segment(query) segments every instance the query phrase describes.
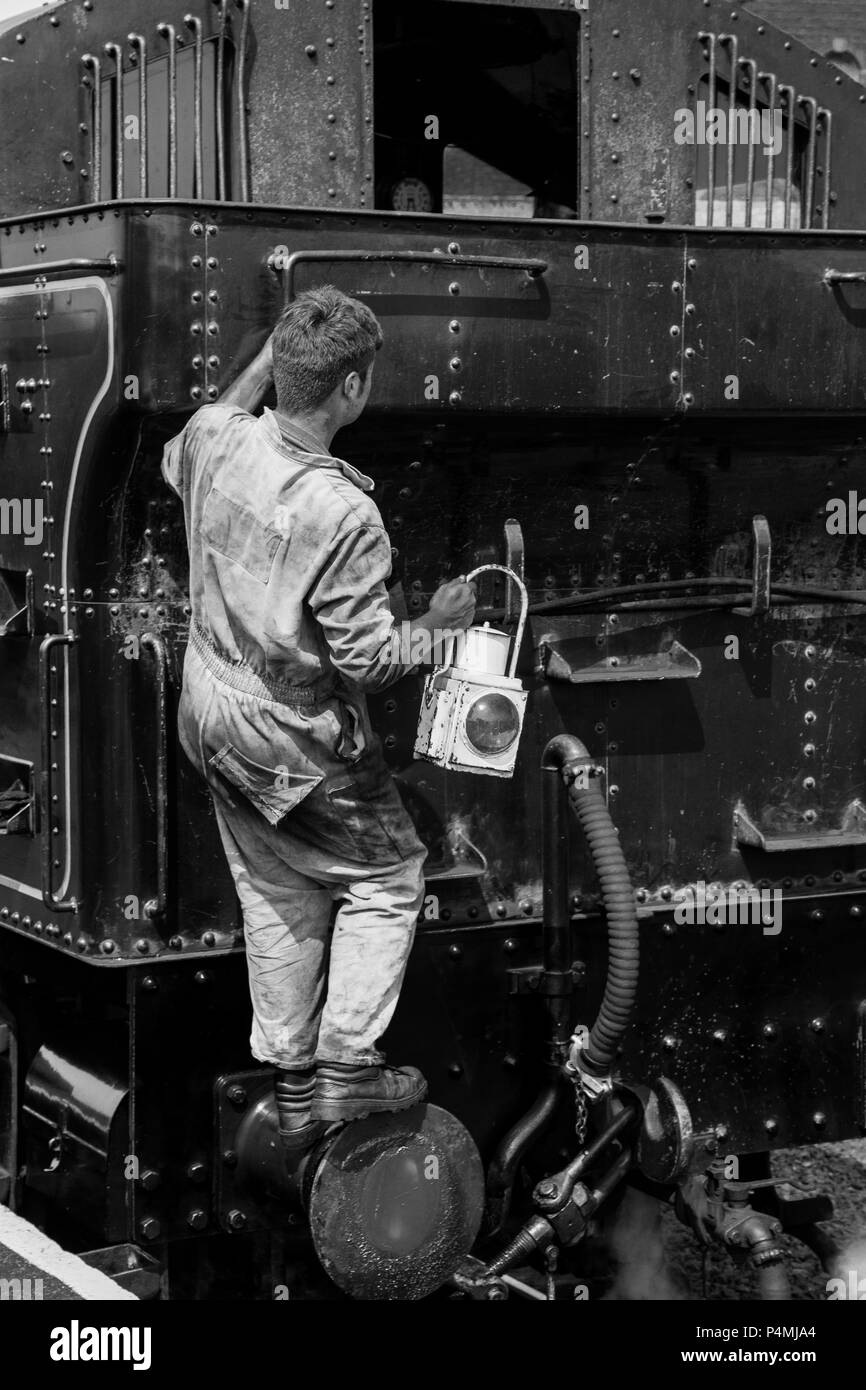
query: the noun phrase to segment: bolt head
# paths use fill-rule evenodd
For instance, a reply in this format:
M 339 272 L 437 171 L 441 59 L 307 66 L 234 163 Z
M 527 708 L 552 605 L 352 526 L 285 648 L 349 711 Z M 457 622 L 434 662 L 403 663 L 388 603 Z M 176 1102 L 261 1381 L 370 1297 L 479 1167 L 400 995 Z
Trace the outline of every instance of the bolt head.
M 236 1231 L 244 1229 L 247 1223 L 247 1217 L 245 1213 L 238 1209 L 234 1209 L 228 1213 L 227 1222 L 230 1229 Z
M 232 1084 L 228 1089 L 226 1093 L 227 1097 L 231 1104 L 240 1107 L 244 1107 L 247 1102 L 247 1094 L 243 1086 L 236 1084 Z

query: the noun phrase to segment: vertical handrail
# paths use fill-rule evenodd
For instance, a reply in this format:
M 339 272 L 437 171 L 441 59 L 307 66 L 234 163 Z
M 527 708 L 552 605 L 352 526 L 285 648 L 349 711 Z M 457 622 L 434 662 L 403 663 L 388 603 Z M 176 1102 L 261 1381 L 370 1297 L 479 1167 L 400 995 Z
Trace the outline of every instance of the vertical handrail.
M 120 45 L 112 42 L 105 42 L 104 52 L 115 63 L 115 88 L 113 108 L 113 135 L 115 148 L 114 157 L 114 198 L 124 198 L 124 165 L 123 90 L 122 50 Z
M 832 157 L 832 127 L 833 119 L 832 112 L 827 108 L 820 107 L 818 111 L 818 117 L 824 120 L 826 151 L 823 165 L 824 169 L 824 186 L 825 190 L 822 202 L 822 228 L 826 230 L 829 226 L 829 219 L 831 196 Z
M 817 154 L 817 102 L 815 98 L 800 96 L 797 103 L 809 110 L 809 138 L 807 165 L 805 199 L 805 216 L 803 226 L 805 230 L 809 230 L 812 225 L 814 214 L 814 195 Z
M 748 112 L 749 134 L 750 138 L 747 149 L 747 179 L 745 225 L 749 228 L 752 224 L 754 193 L 755 161 L 755 145 L 751 138 L 757 106 L 757 64 L 754 59 L 739 59 L 739 66 L 748 70 L 750 91 Z
M 101 62 L 97 56 L 89 53 L 83 56 L 82 61 L 83 66 L 93 73 L 93 83 L 91 109 L 91 178 L 92 200 L 98 202 L 101 198 L 102 116 Z
M 780 101 L 785 97 L 787 106 L 788 124 L 788 141 L 786 161 L 785 184 L 784 228 L 790 228 L 791 202 L 793 186 L 793 168 L 796 127 L 796 91 L 793 86 L 779 83 L 778 92 Z
M 168 137 L 169 153 L 168 196 L 174 199 L 177 195 L 177 84 L 176 61 L 176 31 L 173 25 L 161 22 L 157 27 L 159 34 L 167 39 L 168 45 Z
M 156 786 L 157 889 L 157 897 L 144 903 L 144 913 L 149 920 L 163 919 L 166 915 L 168 904 L 169 852 L 168 839 L 168 723 L 167 706 L 168 664 L 166 642 L 158 634 L 147 632 L 140 637 L 140 648 L 153 652 L 156 668 L 155 688 L 156 696 L 156 735 L 157 741 Z
M 721 34 L 718 42 L 730 46 L 730 69 L 728 115 L 728 138 L 726 184 L 726 226 L 731 226 L 733 222 L 734 188 L 734 178 L 736 147 L 731 137 L 736 107 L 738 50 L 738 38 L 732 34 Z
M 76 633 L 68 631 L 46 636 L 40 645 L 38 659 L 39 710 L 41 726 L 40 819 L 41 851 L 41 890 L 44 904 L 55 912 L 78 911 L 79 904 L 77 898 L 58 899 L 54 888 L 54 851 L 53 847 L 54 829 L 52 822 L 53 800 L 53 778 L 52 727 L 52 702 L 50 657 L 56 646 L 73 646 L 79 639 Z M 69 715 L 64 708 L 63 715 L 64 721 Z M 65 812 L 69 816 L 69 806 Z
M 204 197 L 203 182 L 202 106 L 203 51 L 202 22 L 197 16 L 187 13 L 184 17 L 184 23 L 192 31 L 194 39 L 194 197 L 200 199 Z
M 775 165 L 775 156 L 773 144 L 768 142 L 770 152 L 767 156 L 767 175 L 765 221 L 765 228 L 771 228 L 773 224 L 773 189 Z M 777 85 L 777 76 L 771 72 L 762 72 L 758 74 L 759 80 L 765 80 L 768 84 L 768 110 L 770 119 L 773 124 L 773 138 L 775 134 L 775 127 L 774 122 Z
M 131 32 L 128 36 L 128 41 L 133 50 L 138 52 L 139 122 L 139 162 L 140 196 L 146 197 L 148 190 L 148 150 L 147 127 L 147 45 L 144 36 Z
M 219 8 L 219 19 L 220 25 L 217 45 L 216 96 L 216 152 L 217 174 L 217 200 L 226 201 L 226 168 L 225 145 L 224 102 L 225 61 L 225 48 L 228 0 L 212 0 Z
M 715 34 L 707 31 L 701 31 L 698 39 L 708 45 L 709 65 L 707 110 L 711 111 L 715 109 L 716 99 L 717 65 L 717 54 L 716 50 L 717 38 Z M 714 225 L 715 165 L 716 146 L 708 144 L 708 209 L 707 224 L 710 228 Z
M 239 153 L 240 199 L 247 202 L 251 201 L 251 193 L 249 177 L 249 151 L 245 93 L 245 74 L 246 52 L 249 18 L 249 0 L 234 0 L 241 12 L 241 21 L 237 55 L 237 110 Z

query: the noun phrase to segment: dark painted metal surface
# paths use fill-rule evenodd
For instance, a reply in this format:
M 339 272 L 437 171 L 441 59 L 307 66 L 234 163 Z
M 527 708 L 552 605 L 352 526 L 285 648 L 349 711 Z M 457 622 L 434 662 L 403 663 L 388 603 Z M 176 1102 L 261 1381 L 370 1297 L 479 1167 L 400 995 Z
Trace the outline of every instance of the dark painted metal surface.
M 250 107 L 249 166 L 242 161 L 239 7 L 226 46 L 225 193 L 323 204 L 317 209 L 158 201 L 80 207 L 0 223 L 0 361 L 7 367 L 9 431 L 0 436 L 4 493 L 44 501 L 45 532 L 38 546 L 0 534 L 0 573 L 23 622 L 1 638 L 0 756 L 50 776 L 25 833 L 0 837 L 0 1017 L 14 1025 L 19 1086 L 30 1076 L 23 1205 L 85 1250 L 109 1242 L 196 1247 L 189 1269 L 228 1231 L 266 1297 L 296 1233 L 281 1229 L 269 1287 L 258 1241 L 268 1234 L 215 1138 L 215 1079 L 249 1069 L 248 1006 L 237 904 L 203 787 L 172 737 L 187 626 L 187 562 L 181 509 L 158 475 L 162 446 L 196 406 L 215 400 L 263 340 L 285 301 L 287 261 L 299 290 L 326 278 L 366 300 L 386 328 L 371 410 L 337 447 L 375 477 L 402 600 L 413 616 L 445 577 L 505 558 L 518 521 L 533 616 L 520 663 L 531 701 L 514 782 L 501 785 L 411 762 L 421 680 L 411 677 L 372 703 L 387 755 L 428 851 L 427 892 L 409 974 L 387 1045 L 393 1058 L 423 1067 L 432 1099 L 465 1125 L 486 1161 L 545 1081 L 541 949 L 540 750 L 566 731 L 583 738 L 600 767 L 644 914 L 640 1010 L 621 1061 L 626 1081 L 668 1075 L 686 1095 L 695 1126 L 735 1152 L 849 1136 L 864 1127 L 862 926 L 866 887 L 862 721 L 866 568 L 858 529 L 829 535 L 825 502 L 866 488 L 866 235 L 653 226 L 693 218 L 699 156 L 671 143 L 672 110 L 692 103 L 706 74 L 697 35 L 730 23 L 722 5 L 647 4 L 640 29 L 622 0 L 599 0 L 580 24 L 582 211 L 608 221 L 479 220 L 373 212 L 371 6 L 363 0 L 284 12 L 252 1 L 244 67 Z M 87 200 L 94 192 L 92 129 L 69 151 L 67 130 L 97 114 L 79 62 L 88 48 L 138 82 L 128 54 L 103 47 L 135 28 L 157 54 L 157 22 L 195 41 L 172 6 L 118 0 L 109 8 L 75 6 L 0 40 L 9 128 L 0 163 L 11 212 Z M 804 146 L 817 216 L 828 211 L 820 179 L 839 187 L 830 226 L 864 223 L 863 172 L 853 170 L 861 94 L 744 14 L 738 55 L 833 113 L 833 162 Z M 603 984 L 605 935 L 586 849 L 572 831 L 570 898 L 576 1022 L 591 1023 Z M 699 884 L 777 888 L 785 894 L 781 928 L 677 924 L 677 897 Z M 202 126 L 179 138 L 177 178 L 216 187 L 216 130 L 204 83 Z M 122 151 L 102 144 L 101 180 L 132 178 L 142 162 L 142 139 Z M 77 908 L 61 914 L 43 906 L 40 852 L 48 852 L 51 891 Z M 568 1159 L 573 1116 L 565 1110 L 547 1152 Z M 49 654 L 40 691 L 38 645 L 69 630 L 78 641 Z M 503 586 L 483 581 L 481 616 L 502 613 Z M 164 133 L 150 98 L 147 173 Z M 212 47 L 221 8 L 194 3 Z M 106 90 L 100 113 L 105 133 L 118 119 Z M 27 144 L 34 115 L 41 103 L 44 134 Z M 102 1086 L 102 1121 L 87 1119 Z
M 861 392 L 854 384 L 863 330 L 846 324 L 851 381 L 804 357 L 794 386 L 761 357 L 753 397 L 775 415 L 749 419 L 741 402 L 711 416 L 680 408 L 658 362 L 669 334 L 656 304 L 663 278 L 694 249 L 708 302 L 720 302 L 733 241 L 756 266 L 753 289 L 775 280 L 780 331 L 784 297 L 800 294 L 794 337 L 817 342 L 819 308 L 838 313 L 818 267 L 855 258 L 860 239 L 793 236 L 781 255 L 766 234 L 592 229 L 607 263 L 642 268 L 628 338 L 609 333 L 613 289 L 594 315 L 576 316 L 571 228 L 508 228 L 505 235 L 461 226 L 460 253 L 546 260 L 544 316 L 503 315 L 539 286 L 515 269 L 469 268 L 478 292 L 463 302 L 455 335 L 449 266 L 334 264 L 335 279 L 370 298 L 389 335 L 370 414 L 340 442 L 343 452 L 377 478 L 377 497 L 394 546 L 394 572 L 411 614 L 420 611 L 442 577 L 504 556 L 506 522 L 521 522 L 533 615 L 520 666 L 533 691 L 515 782 L 499 788 L 410 761 L 420 682 L 410 678 L 373 704 L 388 756 L 430 853 L 420 941 L 452 927 L 483 933 L 533 930 L 542 905 L 537 765 L 545 741 L 563 730 L 582 737 L 601 766 L 642 906 L 671 913 L 678 890 L 693 884 L 765 883 L 843 912 L 846 928 L 811 1009 L 829 1011 L 844 985 L 863 998 L 856 920 L 844 915 L 866 872 L 866 846 L 838 839 L 849 805 L 860 797 L 861 604 L 829 598 L 864 589 L 859 537 L 827 535 L 825 501 L 856 486 L 866 463 Z M 36 347 L 48 346 L 51 375 L 43 409 L 28 416 L 13 402 L 13 428 L 2 444 L 12 480 L 47 462 L 57 534 L 68 511 L 68 560 L 4 537 L 6 563 L 32 566 L 39 599 L 34 639 L 8 638 L 10 680 L 4 682 L 4 754 L 39 761 L 35 646 L 65 619 L 80 638 L 54 693 L 59 744 L 69 710 L 70 811 L 66 805 L 66 752 L 55 770 L 61 851 L 69 828 L 72 891 L 82 902 L 69 927 L 11 886 L 21 880 L 39 893 L 38 837 L 6 837 L 0 846 L 0 923 L 105 965 L 161 955 L 239 950 L 237 907 L 203 789 L 172 740 L 163 760 L 160 674 L 147 633 L 166 645 L 165 719 L 171 730 L 187 625 L 185 540 L 179 505 L 158 476 L 162 445 L 191 407 L 247 360 L 278 311 L 283 290 L 266 260 L 276 244 L 371 247 L 392 229 L 408 250 L 449 246 L 447 220 L 349 216 L 126 208 L 46 220 L 37 230 L 47 260 L 114 253 L 128 269 L 79 289 L 75 280 L 5 297 L 14 378 L 43 370 Z M 751 1109 L 703 1084 L 716 1043 L 699 1037 L 674 1076 L 713 1120 L 716 1106 L 758 1143 Z M 778 941 L 750 927 L 737 964 L 763 981 L 772 955 L 793 992 L 786 924 Z M 457 338 L 468 365 L 460 379 L 464 402 L 423 401 L 423 379 Z M 772 539 L 769 611 L 748 617 L 754 589 L 754 517 L 765 516 Z M 500 1089 L 455 1110 L 479 1136 L 502 1129 Z M 582 846 L 574 846 L 572 908 L 591 917 L 598 901 Z M 786 1140 L 814 1137 L 812 1096 L 785 1113 Z M 5 265 L 32 256 L 33 225 L 0 237 Z M 461 1047 L 490 1037 L 490 1023 L 465 999 Z M 769 844 L 782 837 L 791 848 L 771 853 L 736 834 L 739 807 Z M 827 1137 L 852 1132 L 841 1089 L 824 1127 Z M 830 1055 L 840 1078 L 849 1055 L 844 1006 Z M 677 644 L 690 654 L 688 681 L 658 659 Z M 501 410 L 503 376 L 519 386 L 526 414 Z M 567 653 L 569 678 L 538 659 L 543 650 Z M 807 398 L 815 414 L 786 421 L 780 407 Z M 724 355 L 713 337 L 706 378 L 722 375 Z M 105 330 L 110 303 L 118 353 L 109 364 Z M 495 583 L 480 598 L 493 614 L 505 600 Z M 657 661 L 652 687 L 643 682 L 641 660 Z M 629 406 L 635 418 L 604 418 L 612 406 Z M 573 343 L 574 381 L 560 372 Z M 700 954 L 684 970 L 684 981 L 701 974 Z M 216 309 L 191 302 L 214 289 Z M 577 507 L 588 507 L 588 525 L 575 529 Z M 595 680 L 599 661 L 620 679 Z

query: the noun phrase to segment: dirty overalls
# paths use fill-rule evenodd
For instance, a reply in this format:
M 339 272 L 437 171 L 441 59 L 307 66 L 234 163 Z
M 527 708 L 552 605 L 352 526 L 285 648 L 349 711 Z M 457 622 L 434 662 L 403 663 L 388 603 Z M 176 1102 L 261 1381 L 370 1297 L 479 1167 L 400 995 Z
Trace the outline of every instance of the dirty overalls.
M 424 849 L 400 798 L 370 724 L 364 690 L 384 688 L 407 671 L 385 586 L 391 567 L 390 542 L 370 493 L 374 483 L 293 426 L 288 436 L 271 410 L 258 419 L 240 408 L 217 404 L 201 408 L 165 449 L 162 474 L 183 500 L 189 550 L 191 621 L 179 713 L 180 744 L 210 787 L 219 830 L 242 908 L 253 1015 L 251 1049 L 257 1060 L 300 1071 L 317 1060 L 369 1065 L 384 1060 L 376 1045 L 395 1009 L 423 896 Z

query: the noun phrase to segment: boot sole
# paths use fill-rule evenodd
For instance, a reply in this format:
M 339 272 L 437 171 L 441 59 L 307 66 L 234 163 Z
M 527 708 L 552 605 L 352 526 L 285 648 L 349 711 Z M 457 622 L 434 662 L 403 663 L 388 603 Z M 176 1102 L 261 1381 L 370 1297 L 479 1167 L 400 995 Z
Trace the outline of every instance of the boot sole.
M 356 1120 L 378 1113 L 396 1113 L 412 1108 L 426 1098 L 428 1088 L 426 1083 L 414 1092 L 399 1100 L 389 1100 L 374 1097 L 366 1098 L 348 1098 L 344 1100 L 313 1100 L 312 1111 L 315 1118 L 329 1122 Z

